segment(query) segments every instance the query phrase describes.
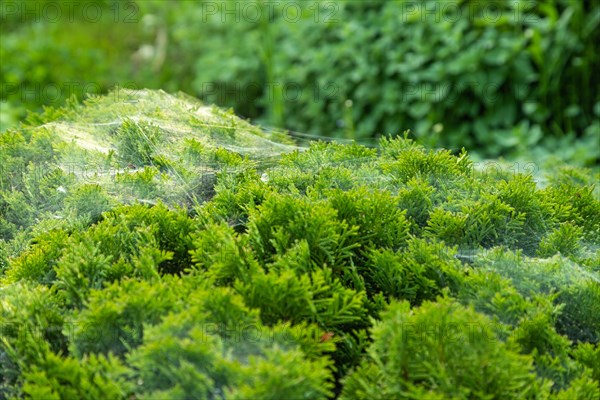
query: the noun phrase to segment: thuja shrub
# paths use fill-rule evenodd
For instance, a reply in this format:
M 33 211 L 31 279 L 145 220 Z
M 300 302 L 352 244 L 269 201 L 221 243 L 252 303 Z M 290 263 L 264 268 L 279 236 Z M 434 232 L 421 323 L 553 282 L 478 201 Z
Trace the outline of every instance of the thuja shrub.
M 21 396 L 25 397 L 50 399 L 79 398 L 101 399 L 106 398 L 124 398 L 134 385 L 123 377 L 128 371 L 119 360 L 112 355 L 108 357 L 92 355 L 87 356 L 80 360 L 69 357 L 62 357 L 49 351 L 45 357 L 44 361 L 34 366 L 24 374 L 24 379 Z
M 582 364 L 592 369 L 593 371 L 593 377 L 596 382 L 600 387 L 600 346 L 596 345 L 595 346 L 587 343 L 581 343 L 574 349 L 572 353 L 574 358 Z
M 76 215 L 89 218 L 93 223 L 99 220 L 102 213 L 112 208 L 110 204 L 110 198 L 102 189 L 99 185 L 83 185 L 71 194 L 66 197 L 64 201 L 66 207 L 74 209 Z
M 144 122 L 140 122 L 130 119 L 124 121 L 115 132 L 117 139 L 117 148 L 124 162 L 136 165 L 144 165 L 149 164 L 153 156 L 156 152 L 156 147 L 159 142 L 161 135 L 161 130 L 156 126 Z
M 599 339 L 598 334 L 599 330 L 598 305 L 600 301 L 600 286 L 597 276 L 583 268 L 560 256 L 556 256 L 547 259 L 529 258 L 518 253 L 504 252 L 499 249 L 495 249 L 479 259 L 474 263 L 478 268 L 489 271 L 494 271 L 510 280 L 519 293 L 525 296 L 534 296 L 538 294 L 555 294 L 554 302 L 558 305 L 562 305 L 561 310 L 554 323 L 556 328 L 559 332 L 568 336 L 571 340 L 597 343 Z
M 177 280 L 166 279 L 159 281 L 139 281 L 126 279 L 121 282 L 116 282 L 101 290 L 94 290 L 87 299 L 83 309 L 74 313 L 72 319 L 72 353 L 79 356 L 90 353 L 112 354 L 120 356 L 132 350 L 142 342 L 144 324 L 151 325 L 158 323 L 161 317 L 174 309 L 179 301 L 189 292 L 189 288 L 183 285 Z
M 465 151 L 431 150 L 415 143 L 407 135 L 384 139 L 375 147 L 318 142 L 302 147 L 186 97 L 147 91 L 129 93 L 134 102 L 120 103 L 101 97 L 35 117 L 25 126 L 2 135 L 5 174 L 1 176 L 0 311 L 0 397 L 183 398 L 561 398 L 598 399 L 599 259 L 598 225 L 600 205 L 594 171 L 565 167 L 532 176 L 498 161 L 492 173 L 473 162 Z M 144 165 L 124 165 L 117 132 L 126 128 L 139 135 L 137 122 L 143 130 L 156 129 L 156 147 L 142 147 Z M 50 159 L 42 150 L 53 149 Z
M 519 354 L 517 349 L 501 341 L 496 334 L 493 321 L 469 308 L 464 307 L 449 300 L 440 300 L 436 302 L 426 302 L 420 307 L 412 310 L 408 302 L 392 303 L 372 329 L 373 341 L 362 364 L 346 378 L 341 398 L 348 399 L 377 398 L 452 398 L 493 397 L 510 399 L 539 398 L 548 392 L 548 385 L 538 379 L 533 370 L 533 359 Z
M 51 285 L 56 276 L 54 268 L 68 244 L 69 238 L 69 234 L 63 230 L 59 229 L 53 229 L 49 233 L 37 235 L 31 246 L 17 257 L 12 259 L 10 265 L 4 272 L 0 278 L 3 284 L 12 283 L 28 280 L 47 285 Z
M 312 358 L 303 351 L 303 342 L 314 332 L 308 327 L 296 330 L 280 325 L 268 328 L 261 324 L 256 313 L 245 306 L 240 298 L 227 289 L 206 289 L 193 293 L 189 298 L 183 311 L 169 314 L 160 324 L 148 329 L 144 343 L 137 349 L 129 354 L 128 361 L 135 369 L 134 379 L 141 383 L 135 391 L 139 395 L 150 397 L 187 398 L 206 398 L 226 396 L 236 398 L 294 398 L 298 397 L 325 398 L 331 394 L 331 373 L 327 369 L 329 362 L 327 357 Z M 328 343 L 312 348 L 318 348 L 317 355 L 332 347 Z
M 373 295 L 380 293 L 389 299 L 403 299 L 408 301 L 413 305 L 417 305 L 426 300 L 434 300 L 446 288 L 456 290 L 463 280 L 463 273 L 461 263 L 454 256 L 452 249 L 448 249 L 438 243 L 430 243 L 421 239 L 412 239 L 408 244 L 407 248 L 396 252 L 388 249 L 384 250 L 373 250 L 366 264 L 360 271 L 367 288 L 367 292 Z
M 346 221 L 337 219 L 337 210 L 325 201 L 312 201 L 308 198 L 289 195 L 271 195 L 259 206 L 251 212 L 248 224 L 252 243 L 260 261 L 265 262 L 271 260 L 274 255 L 281 254 L 298 240 L 305 239 L 310 249 L 311 262 L 316 266 L 328 265 L 336 271 L 353 255 L 352 249 L 357 245 L 353 238 L 357 233 L 357 226 L 352 226 Z
M 62 334 L 62 330 L 65 320 L 59 300 L 54 296 L 48 288 L 23 281 L 9 285 L 4 284 L 1 288 L 0 317 L 2 333 L 0 345 L 0 393 L 7 396 L 17 395 L 23 382 L 23 374 L 30 366 L 42 363 L 47 353 L 52 350 L 57 351 L 65 351 L 68 343 L 68 337 Z

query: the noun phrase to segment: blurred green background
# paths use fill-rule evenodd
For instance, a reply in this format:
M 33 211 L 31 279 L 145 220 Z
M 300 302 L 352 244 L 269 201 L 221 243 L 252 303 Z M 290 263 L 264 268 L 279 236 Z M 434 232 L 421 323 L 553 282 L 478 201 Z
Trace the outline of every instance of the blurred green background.
M 407 129 L 423 144 L 454 149 L 464 147 L 477 156 L 536 159 L 551 156 L 577 165 L 596 166 L 600 163 L 600 96 L 599 85 L 600 2 L 595 0 L 409 1 L 167 1 L 65 0 L 7 1 L 1 1 L 0 94 L 0 130 L 16 125 L 30 111 L 63 104 L 71 95 L 82 98 L 89 94 L 105 93 L 116 85 L 127 88 L 159 88 L 169 92 L 183 91 L 211 103 L 233 108 L 237 114 L 265 126 L 311 135 L 353 139 L 365 144 L 382 135 L 400 134 Z

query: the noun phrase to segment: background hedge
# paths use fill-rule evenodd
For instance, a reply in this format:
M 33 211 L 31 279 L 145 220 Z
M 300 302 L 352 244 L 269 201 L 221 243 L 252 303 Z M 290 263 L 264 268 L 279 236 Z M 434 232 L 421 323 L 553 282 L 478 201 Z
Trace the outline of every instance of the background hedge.
M 234 108 L 237 114 L 270 126 L 310 134 L 366 140 L 411 129 L 421 143 L 454 149 L 467 148 L 484 157 L 500 155 L 538 157 L 549 152 L 578 164 L 594 165 L 600 157 L 597 144 L 600 134 L 600 105 L 597 45 L 600 40 L 600 3 L 593 1 L 548 0 L 490 1 L 353 1 L 299 2 L 177 1 L 167 4 L 161 1 L 127 2 L 100 0 L 76 2 L 73 21 L 51 21 L 48 0 L 10 2 L 31 11 L 23 22 L 23 14 L 2 6 L 2 64 L 0 71 L 3 125 L 16 122 L 24 109 L 64 101 L 70 93 L 103 92 L 116 84 L 184 91 L 215 104 Z M 102 18 L 91 19 L 90 2 L 99 6 Z

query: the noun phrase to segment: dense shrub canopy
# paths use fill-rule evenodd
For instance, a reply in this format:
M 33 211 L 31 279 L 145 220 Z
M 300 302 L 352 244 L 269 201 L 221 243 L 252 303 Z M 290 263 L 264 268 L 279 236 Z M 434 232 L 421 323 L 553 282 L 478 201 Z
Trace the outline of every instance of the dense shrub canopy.
M 467 154 L 423 148 L 407 137 L 381 140 L 377 147 L 317 142 L 302 148 L 286 137 L 269 134 L 229 114 L 185 96 L 145 90 L 110 95 L 32 117 L 28 123 L 0 135 L 2 166 L 0 201 L 0 322 L 0 393 L 1 397 L 64 398 L 366 398 L 520 398 L 596 399 L 600 398 L 600 201 L 592 183 L 599 178 L 588 170 L 559 167 L 548 176 L 521 173 L 499 162 L 490 168 L 473 163 Z

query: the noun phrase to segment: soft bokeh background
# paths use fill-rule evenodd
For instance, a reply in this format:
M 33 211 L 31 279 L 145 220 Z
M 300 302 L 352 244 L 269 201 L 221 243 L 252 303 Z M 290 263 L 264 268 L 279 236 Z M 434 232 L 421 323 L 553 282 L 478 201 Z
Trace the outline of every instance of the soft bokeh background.
M 462 146 L 480 158 L 503 156 L 509 159 L 557 159 L 580 165 L 597 166 L 600 161 L 600 99 L 599 84 L 600 2 L 594 0 L 410 1 L 211 1 L 23 0 L 0 2 L 1 34 L 0 67 L 0 129 L 4 130 L 24 119 L 26 112 L 63 104 L 73 95 L 81 99 L 90 94 L 105 93 L 116 85 L 127 88 L 161 88 L 168 92 L 183 91 L 211 103 L 233 108 L 237 114 L 267 127 L 295 131 L 298 138 L 312 135 L 354 139 L 368 144 L 380 135 L 399 134 L 408 129 L 423 144 L 459 150 Z

